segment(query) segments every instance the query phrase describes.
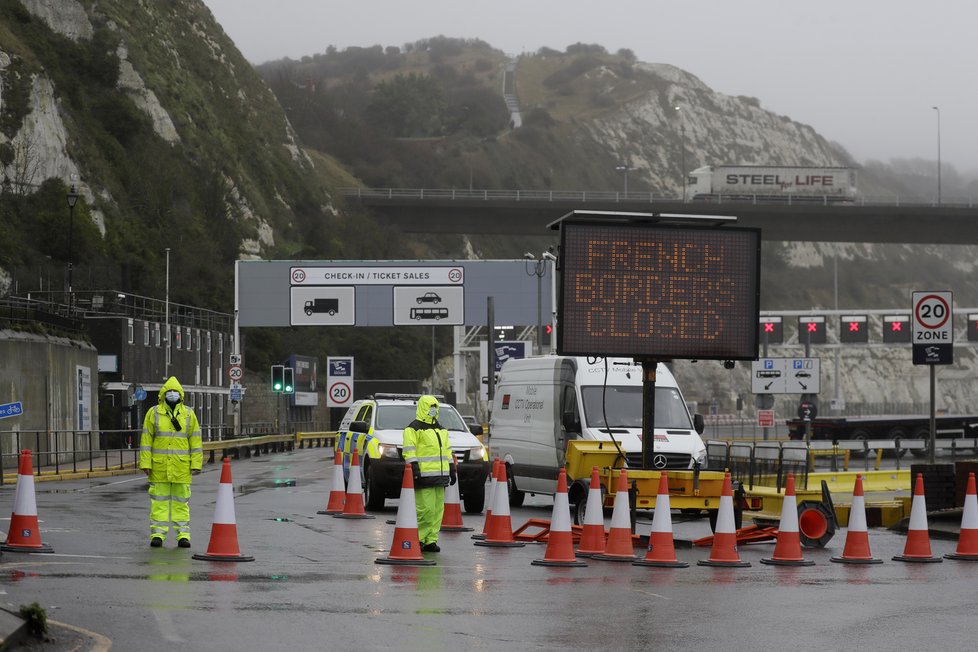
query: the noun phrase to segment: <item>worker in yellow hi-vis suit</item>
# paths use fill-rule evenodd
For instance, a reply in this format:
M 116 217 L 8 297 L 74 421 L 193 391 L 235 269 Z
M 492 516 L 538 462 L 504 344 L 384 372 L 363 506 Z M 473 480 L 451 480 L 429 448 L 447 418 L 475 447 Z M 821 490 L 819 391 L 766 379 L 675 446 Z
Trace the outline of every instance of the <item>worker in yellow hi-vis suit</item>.
M 150 539 L 152 547 L 162 547 L 172 523 L 178 547 L 190 548 L 190 504 L 192 476 L 200 473 L 203 460 L 201 433 L 198 420 L 193 410 L 184 404 L 184 390 L 175 377 L 170 377 L 159 391 L 158 405 L 148 410 L 143 425 L 140 447 L 139 467 L 148 477 L 151 502 L 150 523 Z
M 429 394 L 418 398 L 415 420 L 403 431 L 403 456 L 406 463 L 412 465 L 419 538 L 423 551 L 440 552 L 437 540 L 443 516 L 445 486 L 454 485 L 457 480 L 455 468 L 451 463 L 451 453 L 448 431 L 437 422 L 439 407 L 437 399 Z

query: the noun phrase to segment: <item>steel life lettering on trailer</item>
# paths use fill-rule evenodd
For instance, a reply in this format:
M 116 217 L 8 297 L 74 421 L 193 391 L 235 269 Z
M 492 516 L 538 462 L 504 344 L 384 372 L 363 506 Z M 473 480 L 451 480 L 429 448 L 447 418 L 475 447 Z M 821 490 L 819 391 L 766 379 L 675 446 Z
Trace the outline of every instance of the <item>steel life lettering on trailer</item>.
M 597 347 L 608 353 L 699 358 L 748 359 L 756 355 L 756 338 L 758 246 L 754 231 L 734 229 L 666 229 L 632 228 L 616 234 L 601 228 L 581 239 L 571 236 L 564 242 L 563 317 L 565 348 Z

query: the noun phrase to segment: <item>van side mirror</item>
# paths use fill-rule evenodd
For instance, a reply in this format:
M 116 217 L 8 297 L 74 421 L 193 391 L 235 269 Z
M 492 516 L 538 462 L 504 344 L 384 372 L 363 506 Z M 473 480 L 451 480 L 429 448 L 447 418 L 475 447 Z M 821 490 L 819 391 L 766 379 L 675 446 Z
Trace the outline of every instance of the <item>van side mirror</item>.
M 350 427 L 350 431 L 365 434 L 369 433 L 369 426 L 367 422 L 361 420 L 351 421 Z
M 481 436 L 484 432 L 483 428 L 481 424 L 477 424 L 475 425 L 469 425 L 468 428 L 471 433 L 476 436 Z
M 581 434 L 581 424 L 575 412 L 565 412 L 562 416 L 562 424 L 565 430 L 569 433 Z
M 693 419 L 694 428 L 698 435 L 702 435 L 705 429 L 705 420 L 702 414 L 696 413 Z

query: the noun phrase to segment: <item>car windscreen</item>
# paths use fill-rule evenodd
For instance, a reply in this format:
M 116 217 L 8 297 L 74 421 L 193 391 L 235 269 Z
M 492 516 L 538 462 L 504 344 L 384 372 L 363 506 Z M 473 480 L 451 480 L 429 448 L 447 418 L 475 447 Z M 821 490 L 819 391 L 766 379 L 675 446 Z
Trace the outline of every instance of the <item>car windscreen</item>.
M 583 386 L 581 390 L 584 406 L 584 415 L 587 426 L 592 428 L 615 427 L 642 428 L 642 386 Z M 692 429 L 690 417 L 680 394 L 674 387 L 657 387 L 655 391 L 655 427 L 671 429 Z
M 402 405 L 378 405 L 375 428 L 383 430 L 403 430 L 416 418 L 417 408 L 415 404 L 406 404 Z M 440 406 L 438 421 L 447 430 L 468 432 L 468 428 L 463 424 L 457 412 L 451 406 Z

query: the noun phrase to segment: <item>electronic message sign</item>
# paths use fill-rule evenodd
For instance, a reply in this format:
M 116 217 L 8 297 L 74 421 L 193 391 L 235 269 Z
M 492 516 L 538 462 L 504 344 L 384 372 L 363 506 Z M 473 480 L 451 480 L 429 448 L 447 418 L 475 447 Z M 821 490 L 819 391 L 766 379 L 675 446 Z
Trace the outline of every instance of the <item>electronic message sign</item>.
M 560 278 L 557 352 L 568 355 L 624 355 L 662 359 L 756 360 L 758 347 L 760 230 L 734 227 L 666 227 L 654 225 L 565 221 L 561 223 Z

